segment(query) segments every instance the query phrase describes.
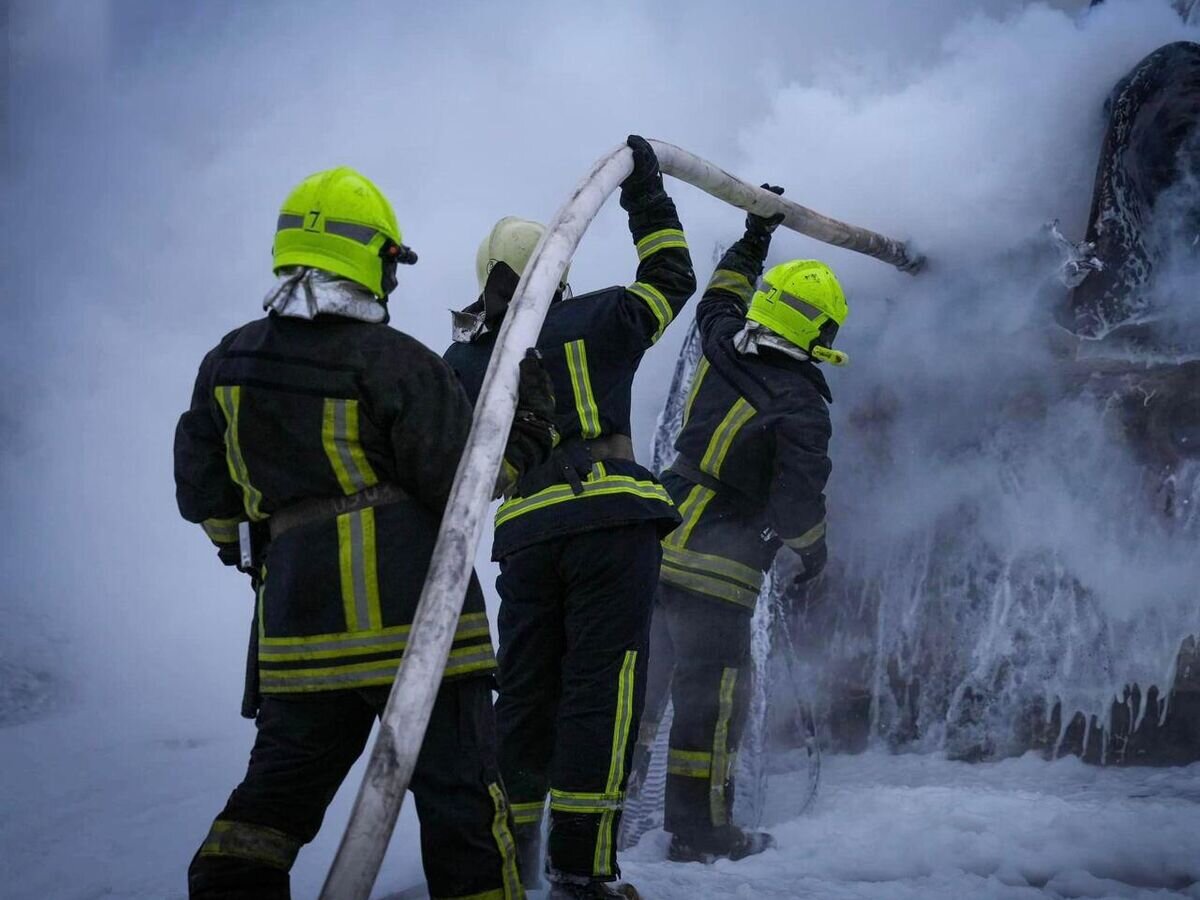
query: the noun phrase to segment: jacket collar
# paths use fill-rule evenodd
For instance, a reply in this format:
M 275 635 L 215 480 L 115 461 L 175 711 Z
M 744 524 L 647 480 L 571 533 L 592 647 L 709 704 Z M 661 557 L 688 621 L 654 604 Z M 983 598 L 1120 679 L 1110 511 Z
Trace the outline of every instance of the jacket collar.
M 372 323 L 386 323 L 390 317 L 385 303 L 359 284 L 321 269 L 299 266 L 281 269 L 276 283 L 263 300 L 263 309 L 282 316 L 311 320 L 320 315 L 335 315 Z

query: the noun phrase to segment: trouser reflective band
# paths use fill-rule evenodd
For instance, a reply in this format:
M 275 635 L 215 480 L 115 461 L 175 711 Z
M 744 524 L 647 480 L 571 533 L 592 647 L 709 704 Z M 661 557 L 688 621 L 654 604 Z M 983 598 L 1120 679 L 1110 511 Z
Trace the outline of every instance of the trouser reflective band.
M 713 744 L 710 789 L 710 809 L 713 826 L 728 824 L 729 812 L 726 801 L 726 785 L 730 764 L 730 756 L 728 746 L 729 728 L 733 710 L 734 694 L 738 672 L 737 668 L 724 668 L 719 690 L 719 704 Z
M 508 824 L 509 812 L 508 802 L 502 789 L 495 782 L 487 786 L 495 808 L 492 831 L 502 863 L 501 870 L 503 889 L 502 897 L 506 900 L 519 900 L 525 896 L 519 873 L 517 862 L 516 844 Z M 489 892 L 480 896 L 493 896 Z
M 234 857 L 261 863 L 268 866 L 286 871 L 290 870 L 301 846 L 302 842 L 276 829 L 247 823 L 217 819 L 213 824 L 199 852 L 200 856 Z
M 606 794 L 617 794 L 623 797 L 622 790 L 625 774 L 625 758 L 632 725 L 637 651 L 626 651 L 618 679 L 617 697 L 609 773 L 606 785 Z M 607 809 L 601 813 L 593 865 L 593 874 L 602 875 L 613 874 L 614 827 L 620 806 L 614 809 Z
M 711 770 L 712 754 L 708 752 L 669 749 L 667 774 L 709 779 Z
M 552 811 L 569 813 L 596 814 L 609 810 L 621 810 L 623 803 L 623 792 L 618 792 L 613 794 L 601 793 L 589 793 L 561 791 L 552 789 L 550 806 Z
M 539 801 L 511 804 L 514 824 L 518 827 L 534 825 L 540 825 L 544 813 L 545 803 L 544 799 Z

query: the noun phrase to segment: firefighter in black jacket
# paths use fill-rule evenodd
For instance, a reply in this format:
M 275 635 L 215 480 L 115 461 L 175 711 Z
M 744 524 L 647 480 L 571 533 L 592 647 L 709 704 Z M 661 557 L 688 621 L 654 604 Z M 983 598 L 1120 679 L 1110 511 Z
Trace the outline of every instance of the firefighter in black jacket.
M 547 792 L 551 811 L 548 865 L 554 897 L 618 897 L 606 883 L 616 879 L 615 838 L 643 695 L 649 622 L 660 565 L 660 539 L 680 521 L 667 491 L 633 457 L 630 423 L 631 385 L 642 356 L 672 322 L 696 288 L 691 260 L 673 201 L 666 195 L 654 151 L 644 139 L 630 136 L 635 168 L 620 189 L 639 259 L 636 282 L 564 300 L 565 284 L 551 307 L 537 343 L 559 399 L 555 419 L 561 441 L 548 464 L 526 475 L 498 510 L 493 554 L 502 567 L 497 587 L 501 596 L 498 720 L 502 772 L 511 797 L 526 884 L 538 883 L 539 831 Z M 501 221 L 481 247 L 478 264 L 482 297 L 456 319 L 456 341 L 445 356 L 476 398 L 509 300 L 541 233 L 541 225 L 510 218 Z
M 311 175 L 292 192 L 279 215 L 274 247 L 277 283 L 263 304 L 270 314 L 229 333 L 201 364 L 190 408 L 178 423 L 175 447 L 177 498 L 183 518 L 202 524 L 226 563 L 236 562 L 241 522 L 269 532 L 269 545 L 252 564 L 259 574 L 257 663 L 262 693 L 256 740 L 245 779 L 233 792 L 192 862 L 188 883 L 193 898 L 287 898 L 291 866 L 300 847 L 316 835 L 331 797 L 364 747 L 374 720 L 382 710 L 402 654 L 450 487 L 472 421 L 471 405 L 449 366 L 416 340 L 385 325 L 397 262 L 413 262 L 387 200 L 370 181 L 348 168 Z M 495 661 L 480 586 L 472 582 L 411 786 L 420 816 L 425 873 L 434 898 L 522 898 L 506 796 L 496 767 L 490 687 Z M 522 419 L 510 438 L 506 463 L 519 473 L 544 461 L 552 445 L 553 398 L 547 376 L 531 361 L 523 365 Z
M 672 835 L 668 858 L 683 861 L 741 858 L 771 846 L 770 835 L 744 832 L 732 824 L 732 770 L 746 715 L 749 690 L 750 620 L 764 577 L 781 546 L 800 554 L 803 581 L 818 576 L 826 560 L 824 487 L 831 468 L 826 448 L 830 437 L 829 390 L 816 362 L 844 364 L 847 357 L 830 346 L 848 311 L 842 291 L 830 268 L 816 261 L 794 260 L 771 268 L 755 292 L 774 228 L 782 218 L 748 217 L 745 235 L 725 253 L 696 311 L 703 351 L 686 400 L 684 424 L 675 445 L 679 457 L 662 477 L 679 508 L 683 524 L 664 540 L 660 595 L 654 618 L 650 663 L 652 691 L 669 684 L 675 713 L 669 740 L 665 827 Z M 650 711 L 639 744 L 645 747 L 657 726 Z M 648 699 L 651 712 L 665 706 L 665 696 Z

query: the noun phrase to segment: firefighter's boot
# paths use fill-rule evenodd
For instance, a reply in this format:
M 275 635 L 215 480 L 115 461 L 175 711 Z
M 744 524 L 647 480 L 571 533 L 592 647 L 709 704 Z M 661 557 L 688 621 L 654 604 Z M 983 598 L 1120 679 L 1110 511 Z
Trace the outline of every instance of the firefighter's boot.
M 763 832 L 748 832 L 732 825 L 726 825 L 715 829 L 708 834 L 689 836 L 673 834 L 666 858 L 675 862 L 692 862 L 711 863 L 718 859 L 739 860 L 762 852 L 774 846 L 775 842 L 770 834 Z
M 614 884 L 601 881 L 590 880 L 586 881 L 557 882 L 553 883 L 547 900 L 640 900 L 640 895 L 632 885 L 625 882 Z

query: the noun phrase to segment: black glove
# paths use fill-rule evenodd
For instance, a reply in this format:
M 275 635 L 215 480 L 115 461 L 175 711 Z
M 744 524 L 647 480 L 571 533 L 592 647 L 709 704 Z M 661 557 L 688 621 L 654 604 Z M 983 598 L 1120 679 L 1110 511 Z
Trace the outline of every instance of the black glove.
M 621 206 L 628 212 L 640 211 L 665 194 L 662 175 L 657 157 L 651 145 L 640 135 L 628 135 L 627 144 L 631 149 L 633 157 L 633 171 L 621 184 Z
M 781 222 L 785 219 L 785 214 L 777 213 L 767 217 L 760 216 L 750 213 L 746 217 L 744 241 L 762 251 L 764 256 L 769 246 L 771 236 Z M 760 187 L 781 196 L 784 192 L 784 188 L 764 183 Z
M 518 480 L 524 474 L 547 460 L 554 446 L 556 434 L 553 422 L 555 403 L 553 383 L 537 351 L 530 348 L 520 363 L 517 409 L 505 453 L 505 460 L 515 469 Z
M 795 588 L 807 584 L 820 576 L 826 565 L 828 558 L 827 545 L 823 539 L 814 546 L 800 555 L 804 570 L 794 578 L 792 583 Z

